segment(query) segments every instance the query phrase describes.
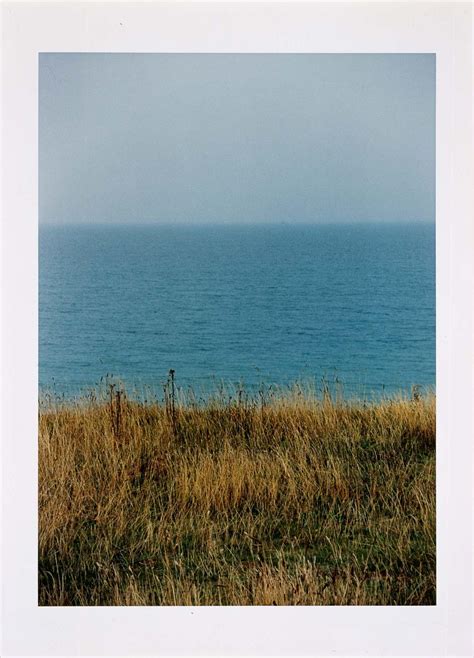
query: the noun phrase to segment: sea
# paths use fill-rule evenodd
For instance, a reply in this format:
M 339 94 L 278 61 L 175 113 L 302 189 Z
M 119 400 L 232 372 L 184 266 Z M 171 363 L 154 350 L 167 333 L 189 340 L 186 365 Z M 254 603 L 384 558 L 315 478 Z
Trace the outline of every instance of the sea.
M 159 396 L 172 368 L 177 389 L 205 397 L 220 390 L 283 390 L 297 386 L 327 390 L 328 386 L 351 398 L 409 394 L 414 385 L 423 390 L 435 390 L 435 225 L 414 223 L 409 224 L 281 225 L 183 226 L 141 225 L 40 225 L 39 249 L 39 391 L 72 398 L 112 382 L 120 382 L 133 394 Z

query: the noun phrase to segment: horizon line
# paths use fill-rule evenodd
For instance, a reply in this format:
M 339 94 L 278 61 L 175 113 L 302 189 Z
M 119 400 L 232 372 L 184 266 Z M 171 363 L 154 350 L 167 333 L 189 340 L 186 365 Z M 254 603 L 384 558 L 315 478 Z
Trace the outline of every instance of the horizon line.
M 364 220 L 360 221 L 356 220 L 345 220 L 329 222 L 287 221 L 253 222 L 170 222 L 162 222 L 149 220 L 129 222 L 111 221 L 62 222 L 38 221 L 38 227 L 90 227 L 94 226 L 115 227 L 161 227 L 165 228 L 208 227 L 286 227 L 335 226 L 374 225 L 380 226 L 395 225 L 436 225 L 436 219 L 426 220 Z

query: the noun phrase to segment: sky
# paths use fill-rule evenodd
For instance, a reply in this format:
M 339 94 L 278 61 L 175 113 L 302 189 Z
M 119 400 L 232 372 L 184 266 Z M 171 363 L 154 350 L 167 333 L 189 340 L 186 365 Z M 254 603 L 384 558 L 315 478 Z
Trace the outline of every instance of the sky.
M 435 55 L 381 55 L 103 54 L 42 54 L 39 59 L 39 217 L 41 223 L 67 224 L 104 223 L 211 224 L 378 222 L 433 222 L 435 218 Z

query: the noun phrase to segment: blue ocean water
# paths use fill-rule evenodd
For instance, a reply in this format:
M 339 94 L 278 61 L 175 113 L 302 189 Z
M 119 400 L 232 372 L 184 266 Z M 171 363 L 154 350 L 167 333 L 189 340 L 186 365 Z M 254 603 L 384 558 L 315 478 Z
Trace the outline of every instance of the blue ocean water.
M 284 387 L 298 381 L 340 380 L 348 396 L 407 390 L 413 385 L 435 387 L 435 225 L 370 225 L 305 226 L 289 225 L 259 226 L 40 226 L 40 369 L 40 387 L 69 395 L 95 385 L 107 374 L 123 380 L 131 387 L 160 389 L 170 367 L 176 370 L 177 385 L 201 391 L 211 391 L 221 382 L 236 384 L 243 381 L 250 389 L 274 384 Z

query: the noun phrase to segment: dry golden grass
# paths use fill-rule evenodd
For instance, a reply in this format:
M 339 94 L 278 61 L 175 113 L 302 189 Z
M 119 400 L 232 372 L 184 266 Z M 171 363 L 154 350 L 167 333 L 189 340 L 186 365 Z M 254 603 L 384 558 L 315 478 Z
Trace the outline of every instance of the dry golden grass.
M 50 405 L 41 411 L 39 422 L 39 604 L 44 605 L 422 605 L 435 604 L 435 396 L 411 400 L 387 400 L 368 405 L 293 395 L 267 402 L 211 401 L 200 407 L 190 402 L 179 405 L 141 404 L 122 397 L 114 396 L 109 402 L 92 397 L 70 405 Z

